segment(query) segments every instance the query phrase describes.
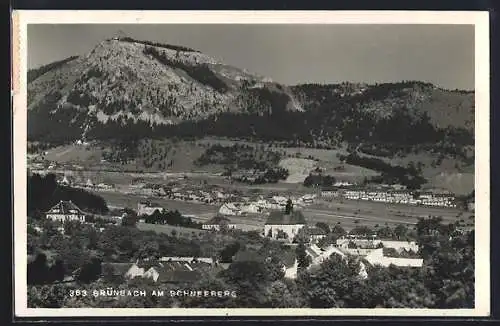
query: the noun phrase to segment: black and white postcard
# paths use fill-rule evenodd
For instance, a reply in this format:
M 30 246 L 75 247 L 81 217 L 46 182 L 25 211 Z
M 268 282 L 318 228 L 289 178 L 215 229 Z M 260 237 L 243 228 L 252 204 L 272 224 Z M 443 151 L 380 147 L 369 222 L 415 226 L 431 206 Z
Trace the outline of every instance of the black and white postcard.
M 490 307 L 489 234 L 489 30 L 488 12 L 258 12 L 18 11 L 13 13 L 14 181 L 14 303 L 16 316 L 431 316 L 488 316 Z

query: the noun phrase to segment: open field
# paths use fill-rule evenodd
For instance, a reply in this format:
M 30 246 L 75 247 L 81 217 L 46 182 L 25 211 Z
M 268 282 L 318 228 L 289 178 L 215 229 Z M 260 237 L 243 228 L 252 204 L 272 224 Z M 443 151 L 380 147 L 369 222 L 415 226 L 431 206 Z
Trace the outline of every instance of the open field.
M 194 215 L 201 219 L 208 219 L 214 216 L 214 215 L 218 210 L 219 206 L 214 206 L 203 204 L 180 201 L 177 201 L 160 198 L 152 198 L 144 196 L 125 194 L 114 192 L 100 192 L 95 191 L 95 193 L 99 195 L 105 199 L 109 206 L 118 207 L 128 207 L 133 209 L 137 209 L 137 204 L 143 200 L 150 200 L 161 205 L 168 210 L 177 210 L 182 213 L 188 215 Z
M 459 209 L 439 208 L 370 202 L 366 201 L 336 200 L 330 202 L 320 201 L 303 209 L 303 213 L 307 217 L 309 225 L 319 222 L 324 222 L 331 225 L 340 222 L 343 227 L 348 230 L 354 227 L 358 224 L 373 227 L 377 225 L 381 226 L 385 224 L 394 225 L 400 224 L 413 225 L 422 217 L 437 216 L 442 217 L 444 222 L 449 223 L 463 220 L 468 223 L 471 213 L 462 213 Z M 216 214 L 220 205 L 217 206 L 158 198 L 148 198 L 158 203 L 168 210 L 177 210 L 183 214 L 188 215 L 198 222 L 205 222 Z M 146 199 L 146 197 L 109 192 L 98 192 L 107 202 L 110 207 L 125 207 L 136 208 L 139 201 Z M 263 215 L 247 215 L 230 217 L 232 223 L 242 224 L 248 230 L 262 230 L 267 217 Z
M 176 236 L 187 237 L 191 237 L 195 235 L 199 236 L 208 231 L 198 229 L 181 227 L 177 226 L 158 224 L 152 224 L 139 222 L 136 225 L 137 228 L 142 231 L 153 231 L 159 233 L 164 233 L 172 236 L 172 232 L 175 231 Z
M 467 220 L 470 213 L 461 214 L 460 210 L 456 209 L 426 207 L 395 204 L 391 204 L 363 201 L 356 201 L 346 200 L 338 201 L 336 200 L 330 203 L 314 204 L 304 209 L 304 213 L 308 220 L 316 222 L 324 222 L 330 224 L 335 224 L 339 221 L 345 229 L 350 229 L 358 224 L 373 227 L 376 225 L 382 226 L 386 223 L 390 225 L 404 224 L 409 225 L 415 224 L 420 217 L 438 216 L 442 217 L 445 223 L 455 222 L 461 219 Z
M 211 137 L 194 141 L 154 140 L 156 146 L 165 152 L 161 170 L 156 165 L 146 170 L 138 161 L 123 165 L 110 164 L 101 161 L 105 146 L 97 145 L 84 146 L 80 145 L 69 145 L 56 147 L 48 150 L 45 156 L 45 160 L 63 163 L 77 163 L 87 170 L 104 169 L 117 169 L 133 171 L 156 172 L 158 177 L 165 173 L 184 173 L 203 172 L 207 175 L 220 173 L 224 171 L 224 167 L 219 165 L 195 166 L 194 162 L 210 145 L 219 144 L 226 146 L 237 144 L 251 145 L 261 150 L 271 150 L 280 153 L 287 167 L 290 171 L 288 182 L 301 183 L 310 170 L 317 166 L 323 169 L 325 174 L 329 174 L 342 181 L 359 182 L 366 177 L 370 177 L 380 174 L 375 171 L 357 166 L 346 164 L 340 161 L 339 156 L 347 153 L 344 147 L 336 149 L 320 149 L 293 147 L 287 148 L 274 144 L 270 145 L 261 142 L 243 141 Z M 437 159 L 437 153 L 433 155 L 425 152 L 419 152 L 400 157 L 389 158 L 377 157 L 392 164 L 399 164 L 405 166 L 411 162 L 423 162 L 423 175 L 429 182 L 428 186 L 450 190 L 457 194 L 467 194 L 472 191 L 474 184 L 474 173 L 473 168 L 459 165 L 456 160 L 444 159 L 440 166 L 432 167 L 432 163 Z M 103 177 L 97 175 L 96 179 L 115 179 L 103 172 Z

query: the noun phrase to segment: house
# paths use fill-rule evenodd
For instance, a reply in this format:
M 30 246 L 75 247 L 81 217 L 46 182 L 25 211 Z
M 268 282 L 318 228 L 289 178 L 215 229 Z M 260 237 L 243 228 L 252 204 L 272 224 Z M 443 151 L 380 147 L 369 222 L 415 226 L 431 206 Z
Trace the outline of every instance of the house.
M 213 258 L 205 257 L 162 257 L 158 260 L 161 262 L 186 262 L 190 263 L 195 262 L 202 262 L 211 265 L 215 263 L 215 262 Z
M 343 238 L 337 239 L 336 244 L 338 248 L 345 249 L 349 249 L 349 243 L 354 243 L 357 247 L 357 252 L 365 252 L 365 250 L 358 250 L 361 249 L 374 249 L 380 247 L 388 248 L 392 248 L 399 252 L 405 250 L 407 251 L 418 252 L 419 248 L 417 243 L 414 241 L 402 241 L 390 240 L 370 239 L 364 238 L 360 239 L 347 237 L 349 238 Z
M 302 200 L 304 204 L 312 204 L 316 195 L 312 194 L 307 194 L 303 196 L 302 195 Z
M 128 279 L 132 279 L 138 277 L 151 279 L 154 283 L 173 284 L 191 284 L 201 279 L 204 273 L 209 269 L 214 268 L 213 266 L 199 261 L 185 262 L 175 261 L 162 262 L 136 261 L 127 271 L 124 276 Z
M 270 237 L 274 239 L 283 239 L 292 242 L 296 235 L 298 234 L 299 230 L 306 226 L 306 220 L 304 216 L 301 211 L 292 211 L 289 215 L 281 211 L 274 211 L 270 212 L 269 216 L 264 228 L 264 235 Z
M 235 228 L 233 227 L 235 226 L 230 224 L 230 219 L 224 216 L 218 215 L 217 215 L 205 223 L 203 223 L 202 228 L 204 230 L 209 230 L 220 231 L 221 229 L 228 228 Z
M 365 260 L 372 265 L 377 265 L 385 267 L 392 265 L 400 267 L 423 267 L 423 259 L 419 258 L 401 258 L 384 256 L 383 247 L 378 249 L 372 250 L 369 254 L 365 256 Z
M 86 214 L 79 208 L 75 204 L 70 201 L 61 201 L 54 206 L 48 211 L 46 213 L 46 218 L 51 220 L 63 222 L 68 221 L 75 221 L 85 222 L 86 218 Z
M 339 194 L 338 191 L 334 190 L 322 190 L 321 193 L 321 197 L 326 198 L 333 198 L 338 197 Z
M 352 183 L 344 181 L 338 181 L 334 183 L 334 187 L 344 187 L 353 185 Z
M 89 178 L 86 183 L 85 186 L 89 188 L 93 188 L 94 186 L 94 185 L 90 179 L 91 178 Z
M 223 215 L 233 215 L 231 216 L 241 215 L 241 210 L 233 203 L 226 203 L 222 205 L 219 210 L 219 213 Z
M 419 248 L 418 244 L 414 241 L 406 241 L 384 240 L 375 240 L 374 242 L 377 246 L 379 242 L 380 243 L 382 244 L 384 248 L 392 248 L 398 251 L 399 252 L 404 250 L 409 251 L 418 252 Z
M 243 205 L 241 209 L 241 210 L 243 213 L 256 214 L 262 212 L 262 208 L 257 205 L 254 203 L 250 203 L 246 205 Z
M 334 246 L 332 245 L 324 249 L 320 248 L 316 245 L 313 244 L 306 248 L 306 253 L 312 258 L 311 265 L 316 265 L 320 264 L 330 257 L 332 254 L 336 254 L 341 256 L 343 258 L 347 256 L 340 250 Z
M 315 245 L 312 245 L 306 248 L 306 253 L 311 259 L 311 264 L 307 267 L 310 269 L 321 264 L 335 254 L 340 256 L 344 261 L 348 256 L 333 245 L 323 249 Z M 293 266 L 285 269 L 285 278 L 294 279 L 298 276 L 297 275 L 298 261 L 296 260 Z M 360 261 L 360 270 L 358 275 L 365 280 L 368 276 L 365 264 Z
M 60 180 L 60 184 L 65 185 L 71 185 L 72 183 L 69 178 L 65 175 L 61 181 Z
M 133 263 L 127 271 L 124 276 L 128 279 L 133 279 L 137 277 L 143 277 L 145 270 L 143 267 L 139 267 L 138 264 L 139 263 Z
M 307 233 L 309 236 L 310 242 L 313 242 L 321 239 L 326 237 L 327 234 L 326 233 L 323 229 L 315 227 L 308 227 L 307 229 Z
M 279 205 L 284 207 L 286 204 L 288 200 L 288 198 L 281 196 L 273 196 L 272 199 Z
M 138 207 L 137 212 L 138 216 L 145 215 L 152 215 L 157 209 L 160 213 L 161 212 L 165 211 L 163 207 L 155 203 L 152 203 L 148 201 L 142 201 L 138 203 Z

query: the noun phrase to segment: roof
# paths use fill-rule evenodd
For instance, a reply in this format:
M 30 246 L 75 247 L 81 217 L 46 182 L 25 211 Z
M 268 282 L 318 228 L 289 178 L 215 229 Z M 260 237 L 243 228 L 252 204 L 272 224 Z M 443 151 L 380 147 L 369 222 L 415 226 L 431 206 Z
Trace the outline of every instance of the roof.
M 301 211 L 292 211 L 291 214 L 285 214 L 285 212 L 281 211 L 272 211 L 269 216 L 267 222 L 266 220 L 266 224 L 279 225 L 305 224 L 306 224 L 306 220 L 304 216 Z
M 182 270 L 171 270 L 157 269 L 159 275 L 158 282 L 169 283 L 194 283 L 202 278 L 202 273 L 197 270 L 190 271 Z
M 70 201 L 60 201 L 59 203 L 55 205 L 48 211 L 47 210 L 47 214 L 65 214 L 63 215 L 73 214 L 77 213 L 83 215 L 85 214 L 80 208 Z
M 312 257 L 313 259 L 318 257 L 320 255 L 318 254 L 310 248 L 308 246 L 306 249 L 306 253 Z
M 194 283 L 200 279 L 203 273 L 203 269 L 211 265 L 204 263 L 195 263 L 173 262 L 165 262 L 157 264 L 150 265 L 144 270 L 154 269 L 158 274 L 158 278 L 157 282 L 168 283 Z

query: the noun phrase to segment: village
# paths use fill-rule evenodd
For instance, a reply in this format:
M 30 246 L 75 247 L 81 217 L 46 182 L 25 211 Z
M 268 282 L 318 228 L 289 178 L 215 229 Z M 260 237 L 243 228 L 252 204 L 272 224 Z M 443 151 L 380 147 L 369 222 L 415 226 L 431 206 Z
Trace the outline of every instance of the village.
M 124 194 L 163 198 L 173 200 L 207 204 L 212 205 L 221 205 L 220 213 L 226 215 L 239 215 L 249 213 L 260 213 L 266 209 L 277 209 L 283 206 L 288 197 L 292 199 L 294 205 L 302 207 L 312 203 L 314 198 L 325 200 L 339 199 L 377 202 L 381 203 L 450 208 L 456 208 L 458 204 L 456 198 L 452 193 L 434 190 L 410 191 L 396 185 L 360 185 L 348 182 L 338 181 L 331 187 L 323 189 L 316 189 L 312 192 L 299 195 L 290 195 L 286 197 L 278 194 L 265 196 L 257 194 L 243 194 L 240 190 L 232 190 L 221 186 L 204 183 L 197 184 L 185 182 L 186 176 L 178 176 L 161 183 L 157 182 L 148 182 L 139 178 L 128 184 L 113 184 L 102 182 L 96 182 L 89 178 L 85 180 L 68 175 L 64 172 L 58 172 L 58 180 L 61 184 L 98 191 L 119 192 Z M 52 169 L 34 170 L 38 173 L 47 173 Z
M 357 257 L 360 268 L 359 277 L 368 278 L 366 266 L 391 266 L 418 268 L 423 267 L 423 258 L 418 256 L 419 248 L 414 239 L 385 238 L 373 233 L 346 232 L 337 236 L 333 241 L 324 241 L 331 236 L 329 232 L 333 227 L 333 220 L 327 230 L 308 220 L 303 213 L 308 207 L 343 201 L 358 202 L 373 202 L 399 205 L 444 208 L 457 208 L 457 201 L 451 193 L 413 192 L 394 185 L 369 186 L 337 181 L 332 187 L 287 192 L 271 191 L 266 193 L 254 191 L 245 192 L 240 189 L 193 180 L 185 175 L 176 175 L 165 178 L 160 182 L 142 177 L 135 177 L 124 183 L 107 182 L 100 178 L 84 177 L 60 169 L 65 167 L 54 164 L 47 167 L 31 166 L 44 169 L 34 171 L 42 174 L 53 173 L 60 186 L 71 187 L 98 194 L 118 194 L 140 198 L 135 207 L 129 207 L 127 212 L 121 207 L 114 207 L 108 215 L 98 216 L 84 212 L 71 201 L 61 201 L 45 213 L 45 218 L 62 224 L 67 221 L 75 221 L 95 227 L 98 232 L 104 232 L 108 225 L 121 225 L 130 213 L 137 217 L 136 226 L 139 230 L 154 230 L 160 233 L 166 221 L 156 221 L 151 217 L 169 213 L 170 208 L 159 202 L 159 199 L 204 205 L 214 208 L 212 216 L 203 218 L 199 215 L 181 211 L 182 216 L 192 222 L 187 227 L 170 225 L 169 232 L 179 227 L 180 235 L 203 231 L 209 234 L 224 234 L 228 232 L 255 232 L 261 237 L 294 248 L 300 243 L 305 245 L 305 252 L 309 261 L 308 269 L 317 267 L 334 253 L 343 259 Z M 199 279 L 204 272 L 226 269 L 230 263 L 220 261 L 214 257 L 159 257 L 152 261 L 148 258 L 118 263 L 107 262 L 103 264 L 111 274 L 127 280 L 143 278 L 162 283 L 191 283 Z M 295 257 L 282 266 L 285 278 L 297 279 L 299 260 Z M 57 230 L 64 235 L 64 226 L 58 226 Z M 96 219 L 106 223 L 95 224 Z M 38 232 L 44 231 L 36 226 Z
M 361 269 L 360 274 L 363 278 L 367 277 L 365 265 L 394 266 L 415 268 L 422 267 L 423 261 L 417 254 L 419 248 L 415 241 L 408 241 L 378 238 L 376 234 L 351 234 L 347 233 L 339 237 L 334 243 L 326 245 L 318 245 L 326 237 L 329 232 L 319 227 L 309 225 L 300 209 L 293 209 L 293 204 L 291 200 L 285 200 L 285 205 L 279 209 L 272 209 L 268 212 L 263 231 L 259 232 L 260 236 L 290 246 L 295 246 L 299 243 L 304 243 L 310 262 L 308 269 L 319 265 L 334 253 L 343 258 L 350 256 L 358 257 Z M 125 279 L 133 279 L 137 277 L 148 278 L 156 282 L 186 282 L 198 280 L 203 269 L 223 269 L 230 265 L 226 262 L 220 262 L 213 257 L 161 257 L 154 263 L 147 258 L 128 263 L 114 263 L 104 264 L 112 268 L 112 273 L 118 273 Z M 84 212 L 70 201 L 61 201 L 44 214 L 48 220 L 59 222 L 77 221 L 84 224 L 93 225 L 88 218 L 89 214 Z M 228 232 L 239 229 L 238 224 L 232 223 L 230 219 L 218 213 L 216 216 L 202 224 L 201 229 L 210 232 Z M 164 208 L 149 202 L 139 202 L 137 209 L 138 223 L 145 223 L 145 219 L 149 216 L 164 211 Z M 282 266 L 286 278 L 293 279 L 297 277 L 298 262 L 296 258 L 290 266 Z M 116 217 L 115 223 L 126 217 L 126 212 L 120 217 Z M 64 227 L 60 226 L 57 230 L 64 235 Z M 386 254 L 386 249 L 391 249 L 390 256 Z M 100 228 L 98 232 L 103 232 L 106 228 Z M 43 232 L 38 226 L 37 231 Z

